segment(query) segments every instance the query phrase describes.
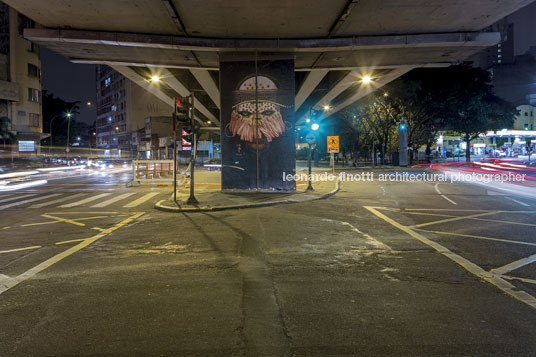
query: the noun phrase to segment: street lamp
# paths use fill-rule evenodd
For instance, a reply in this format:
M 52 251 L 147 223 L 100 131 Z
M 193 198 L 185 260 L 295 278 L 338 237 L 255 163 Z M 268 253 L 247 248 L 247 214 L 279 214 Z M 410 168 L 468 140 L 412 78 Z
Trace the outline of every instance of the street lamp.
M 317 131 L 319 129 L 319 125 L 318 123 L 314 123 L 311 125 L 311 129 L 314 131 Z
M 361 82 L 364 84 L 370 84 L 372 81 L 372 77 L 368 75 L 366 75 L 361 78 Z
M 68 129 L 67 134 L 66 153 L 66 157 L 69 167 L 70 165 L 70 163 L 68 158 L 69 152 L 70 131 L 70 123 L 72 115 L 72 113 L 71 112 L 67 112 L 66 117 L 68 120 Z

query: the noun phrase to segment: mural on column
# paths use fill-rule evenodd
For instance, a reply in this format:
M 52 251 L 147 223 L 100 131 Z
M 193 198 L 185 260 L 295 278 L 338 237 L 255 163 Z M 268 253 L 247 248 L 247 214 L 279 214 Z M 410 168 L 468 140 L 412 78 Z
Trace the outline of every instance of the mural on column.
M 221 61 L 220 66 L 220 75 L 222 126 L 222 190 L 252 190 L 257 188 L 257 142 L 258 140 L 259 191 L 295 191 L 295 182 L 283 180 L 283 173 L 295 174 L 294 123 L 294 60 L 263 60 L 258 62 L 255 69 L 255 61 Z

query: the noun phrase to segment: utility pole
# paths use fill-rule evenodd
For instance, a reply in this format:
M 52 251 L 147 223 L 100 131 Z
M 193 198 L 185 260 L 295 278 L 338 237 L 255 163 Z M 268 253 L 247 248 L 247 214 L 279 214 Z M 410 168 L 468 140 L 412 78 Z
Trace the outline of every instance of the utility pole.
M 176 203 L 176 190 L 177 162 L 176 158 L 177 154 L 177 147 L 176 143 L 177 139 L 176 131 L 177 113 L 177 98 L 175 98 L 174 105 L 174 111 L 172 115 L 172 119 L 173 141 L 173 199 Z

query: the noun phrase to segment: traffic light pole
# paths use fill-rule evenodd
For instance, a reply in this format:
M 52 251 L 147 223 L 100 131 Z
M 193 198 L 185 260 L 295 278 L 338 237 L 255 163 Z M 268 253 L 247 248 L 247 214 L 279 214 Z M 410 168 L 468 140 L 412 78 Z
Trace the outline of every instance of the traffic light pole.
M 177 143 L 176 145 L 177 137 L 176 133 L 177 109 L 177 101 L 175 98 L 174 111 L 174 112 L 172 116 L 173 140 L 173 199 L 176 203 L 176 193 L 177 189 L 176 185 L 177 173 Z
M 191 102 L 189 108 L 190 108 L 189 113 L 191 123 L 192 137 L 191 153 L 190 162 L 190 195 L 186 203 L 190 205 L 198 204 L 198 200 L 196 198 L 194 194 L 194 182 L 195 170 L 196 148 L 196 141 L 197 137 L 195 128 L 194 111 L 194 97 L 192 94 L 190 97 Z

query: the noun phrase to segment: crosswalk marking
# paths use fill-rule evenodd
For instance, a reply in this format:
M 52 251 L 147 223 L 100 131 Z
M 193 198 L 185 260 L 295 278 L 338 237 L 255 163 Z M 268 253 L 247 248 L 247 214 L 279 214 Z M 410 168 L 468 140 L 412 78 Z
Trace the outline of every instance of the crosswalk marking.
M 70 195 L 55 200 L 33 205 L 28 208 L 41 208 L 47 206 L 65 201 L 71 199 L 72 199 L 87 195 L 85 194 L 87 193 L 79 193 L 81 194 Z
M 156 192 L 152 192 L 154 193 L 149 193 L 127 204 L 122 207 L 127 208 L 132 208 L 137 206 L 145 202 L 153 197 L 157 196 L 160 193 Z
M 35 194 L 26 194 L 28 195 L 17 196 L 19 195 L 10 198 L 8 199 L 0 200 L 0 203 L 6 202 L 18 199 L 20 199 L 33 196 L 37 195 Z
M 134 195 L 134 193 L 126 193 L 115 197 L 108 200 L 92 206 L 90 207 L 96 208 L 100 208 L 105 207 L 116 202 L 126 198 L 132 195 Z
M 59 194 L 53 194 L 39 197 L 17 202 L 12 203 L 1 206 L 0 205 L 0 210 L 1 210 L 15 206 L 16 206 L 32 202 L 49 198 L 55 197 L 61 195 L 61 194 L 57 193 Z
M 60 208 L 69 208 L 82 205 L 99 199 L 106 196 L 110 195 L 112 193 L 105 193 L 87 198 L 83 200 L 68 204 L 60 206 Z

